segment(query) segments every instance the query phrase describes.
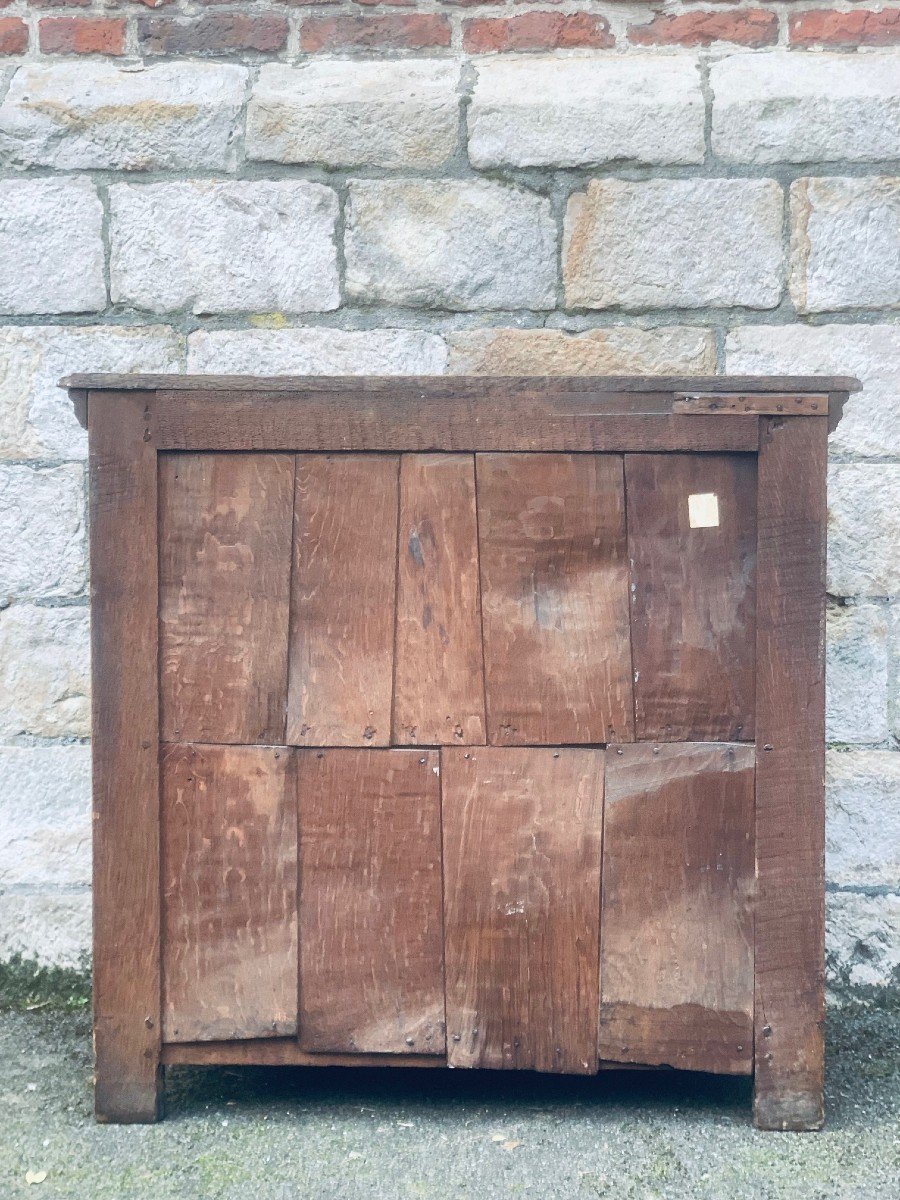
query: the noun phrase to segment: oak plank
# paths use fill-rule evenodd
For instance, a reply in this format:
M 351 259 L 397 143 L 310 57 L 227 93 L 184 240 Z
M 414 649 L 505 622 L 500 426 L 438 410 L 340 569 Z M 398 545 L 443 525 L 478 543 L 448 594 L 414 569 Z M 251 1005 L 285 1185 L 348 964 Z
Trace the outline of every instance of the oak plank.
M 397 744 L 479 744 L 485 741 L 484 687 L 474 458 L 469 455 L 403 455 L 400 470 L 400 522 L 393 720 L 393 741 Z
M 476 457 L 488 734 L 490 744 L 606 743 L 632 739 L 633 717 L 623 466 L 620 456 L 487 454 Z
M 294 566 L 291 602 L 287 742 L 298 745 L 386 745 L 390 742 L 396 586 L 399 457 L 395 456 L 351 455 L 302 455 L 297 458 L 294 524 Z
M 162 735 L 165 740 L 234 743 L 284 743 L 286 713 L 290 572 L 295 458 L 282 454 L 164 454 L 159 457 L 159 564 L 161 708 Z
M 446 1064 L 443 1057 L 427 1054 L 413 1054 L 315 1053 L 302 1049 L 295 1038 L 268 1038 L 231 1041 L 184 1043 L 164 1043 L 162 1049 L 162 1062 L 168 1065 L 241 1065 L 246 1066 L 333 1067 L 368 1068 L 372 1067 L 443 1068 Z
M 140 392 L 121 394 L 111 392 L 93 396 L 89 409 L 89 445 L 93 771 L 93 1010 L 95 1065 L 95 1113 L 100 1121 L 151 1122 L 158 1117 L 160 1085 L 160 962 L 157 605 L 155 585 L 157 554 L 157 477 L 155 449 L 146 439 L 148 398 Z M 127 947 L 128 969 L 122 970 L 122 952 Z
M 781 420 L 773 418 L 764 429 L 759 456 L 757 746 L 756 837 L 759 893 L 756 920 L 756 1037 L 754 1115 L 758 1127 L 770 1129 L 814 1129 L 823 1124 L 824 1024 L 824 631 L 827 419 Z
M 604 812 L 601 926 L 601 991 L 599 1053 L 602 1059 L 738 1074 L 751 1074 L 753 1058 L 754 747 L 734 744 L 634 745 L 608 753 Z
M 467 751 L 455 747 L 442 750 L 445 919 L 445 962 L 450 1066 L 588 1073 L 597 1070 L 599 908 L 604 754 L 603 750 L 483 747 Z
M 629 554 L 632 576 L 632 636 L 636 737 L 645 740 L 753 740 L 755 719 L 756 497 L 756 459 L 749 455 L 628 455 L 625 461 Z
M 754 413 L 760 415 L 810 416 L 829 415 L 829 394 L 775 393 L 700 392 L 695 394 L 675 392 L 672 412 L 679 413 Z
M 443 1054 L 446 1049 L 443 988 L 439 755 L 436 751 L 334 749 L 298 751 L 297 795 L 300 835 L 300 1000 L 299 1045 L 309 1051 Z
M 291 750 L 282 747 L 169 745 L 162 755 L 163 905 L 163 1029 L 166 1042 L 288 1036 L 297 1030 L 297 837 Z

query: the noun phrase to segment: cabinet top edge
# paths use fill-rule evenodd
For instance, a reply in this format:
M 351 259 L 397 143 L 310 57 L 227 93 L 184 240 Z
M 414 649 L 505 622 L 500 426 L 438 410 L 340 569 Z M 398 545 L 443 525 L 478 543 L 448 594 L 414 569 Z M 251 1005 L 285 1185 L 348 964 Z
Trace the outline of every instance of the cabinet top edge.
M 351 390 L 356 393 L 413 392 L 436 395 L 481 393 L 488 394 L 511 387 L 517 390 L 538 389 L 547 394 L 562 392 L 627 392 L 642 393 L 739 391 L 749 393 L 852 393 L 861 390 L 861 382 L 853 376 L 536 376 L 476 376 L 454 375 L 415 376 L 254 376 L 244 375 L 75 373 L 60 379 L 59 386 L 77 392 L 88 390 L 140 391 L 321 392 L 328 393 Z

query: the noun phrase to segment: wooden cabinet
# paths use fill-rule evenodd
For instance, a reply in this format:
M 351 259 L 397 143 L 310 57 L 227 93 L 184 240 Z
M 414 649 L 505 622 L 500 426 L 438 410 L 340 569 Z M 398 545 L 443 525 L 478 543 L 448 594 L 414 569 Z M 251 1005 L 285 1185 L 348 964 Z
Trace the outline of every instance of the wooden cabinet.
M 807 1128 L 821 1124 L 824 469 L 827 427 L 854 380 L 274 380 L 98 376 L 67 381 L 90 431 L 95 753 L 95 1003 L 98 1116 L 108 1120 L 153 1120 L 164 1063 L 357 1063 L 595 1073 L 601 1066 L 645 1064 L 755 1076 L 756 1122 L 767 1128 Z

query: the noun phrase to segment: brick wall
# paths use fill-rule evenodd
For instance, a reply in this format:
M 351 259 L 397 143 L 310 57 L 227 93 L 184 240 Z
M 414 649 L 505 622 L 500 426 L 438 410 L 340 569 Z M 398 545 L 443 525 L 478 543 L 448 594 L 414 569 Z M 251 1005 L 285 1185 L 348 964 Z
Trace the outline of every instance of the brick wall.
M 76 963 L 89 944 L 88 675 L 83 436 L 55 379 L 71 370 L 392 373 L 822 372 L 859 374 L 865 385 L 832 440 L 828 644 L 829 964 L 833 982 L 884 985 L 900 977 L 900 751 L 900 56 L 896 7 L 810 3 L 727 5 L 448 3 L 67 3 L 0 0 L 0 778 L 0 960 L 17 952 L 46 961 Z

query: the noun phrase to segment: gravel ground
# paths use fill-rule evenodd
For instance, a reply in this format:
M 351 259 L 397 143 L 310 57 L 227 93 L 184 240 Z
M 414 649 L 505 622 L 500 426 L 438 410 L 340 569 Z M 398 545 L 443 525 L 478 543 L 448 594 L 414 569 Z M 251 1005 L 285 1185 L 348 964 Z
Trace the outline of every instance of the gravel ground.
M 8 1013 L 0 1015 L 0 1198 L 114 1200 L 320 1200 L 490 1200 L 494 1197 L 735 1200 L 900 1200 L 900 1008 L 855 1006 L 831 1012 L 829 1024 L 828 1125 L 822 1134 L 766 1134 L 751 1128 L 749 1081 L 672 1073 L 606 1073 L 591 1079 L 448 1072 L 318 1069 L 169 1069 L 166 1121 L 150 1127 L 97 1126 L 91 1117 L 89 1020 L 85 1013 Z

